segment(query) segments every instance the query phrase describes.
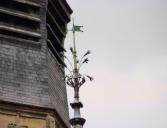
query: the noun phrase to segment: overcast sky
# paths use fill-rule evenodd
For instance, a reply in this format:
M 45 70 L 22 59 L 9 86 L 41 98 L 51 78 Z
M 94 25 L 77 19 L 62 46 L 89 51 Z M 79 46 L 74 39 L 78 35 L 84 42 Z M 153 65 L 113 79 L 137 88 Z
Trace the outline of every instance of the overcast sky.
M 86 128 L 167 128 L 167 0 L 67 0 L 74 12 L 73 16 L 77 25 L 84 25 L 84 33 L 77 33 L 77 47 L 79 55 L 80 56 L 88 49 L 92 51 L 89 64 L 84 66 L 81 72 L 90 74 L 96 79 L 92 82 L 87 82 L 81 89 L 80 99 L 84 105 L 83 109 L 81 109 L 82 114 L 87 120 L 84 126 Z M 72 44 L 72 35 L 69 33 L 65 42 L 67 50 Z M 73 101 L 73 90 L 68 86 L 68 96 L 69 102 Z M 73 116 L 71 107 L 69 106 L 71 118 Z M 71 26 L 69 23 L 69 29 Z

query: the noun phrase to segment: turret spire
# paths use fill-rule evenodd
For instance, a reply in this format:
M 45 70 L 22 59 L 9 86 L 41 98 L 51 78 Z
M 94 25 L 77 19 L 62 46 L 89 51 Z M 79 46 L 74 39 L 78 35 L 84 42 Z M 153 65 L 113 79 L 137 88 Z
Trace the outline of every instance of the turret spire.
M 73 56 L 73 60 L 74 68 L 71 70 L 69 70 L 71 74 L 66 76 L 66 81 L 67 85 L 68 85 L 74 88 L 74 102 L 70 104 L 72 108 L 74 111 L 74 116 L 71 120 L 70 118 L 70 122 L 73 127 L 74 128 L 82 128 L 86 120 L 85 119 L 81 117 L 80 110 L 83 106 L 83 105 L 79 100 L 79 90 L 82 85 L 86 82 L 86 78 L 84 77 L 90 78 L 88 79 L 93 80 L 93 78 L 88 75 L 81 75 L 79 71 L 80 71 L 80 69 L 83 64 L 88 62 L 88 59 L 86 57 L 89 53 L 90 55 L 90 51 L 87 51 L 80 60 L 79 62 L 77 59 L 77 52 L 76 47 L 75 32 L 84 32 L 80 28 L 84 26 L 78 26 L 74 24 L 74 18 L 73 21 L 73 27 L 71 31 L 73 32 L 73 48 L 71 47 L 70 49 Z M 68 59 L 67 57 L 64 58 Z

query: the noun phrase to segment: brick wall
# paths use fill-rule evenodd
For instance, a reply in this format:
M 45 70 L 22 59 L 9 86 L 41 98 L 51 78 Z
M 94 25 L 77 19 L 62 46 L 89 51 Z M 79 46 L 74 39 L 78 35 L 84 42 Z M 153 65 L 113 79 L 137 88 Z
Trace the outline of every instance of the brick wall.
M 49 97 L 48 86 L 47 63 L 47 61 L 46 54 L 41 50 L 42 48 L 41 46 L 37 47 L 34 47 L 30 42 L 26 42 L 22 40 L 17 40 L 1 37 L 0 38 L 0 100 L 4 100 L 21 103 L 34 105 L 43 106 L 49 106 L 50 101 Z
M 49 106 L 50 101 L 48 87 L 48 69 L 46 52 L 46 42 L 45 40 L 47 36 L 46 33 L 46 15 L 46 1 L 42 1 L 44 2 L 41 2 L 40 17 L 41 21 L 40 26 L 40 32 L 43 38 L 40 39 L 40 42 L 34 42 L 30 40 L 26 40 L 10 36 L 0 35 L 0 100 L 5 100 L 15 102 L 40 106 Z
M 64 76 L 63 69 L 61 69 L 61 67 L 57 62 L 57 61 L 53 55 L 50 51 L 48 51 L 48 55 L 49 69 L 48 68 L 49 74 L 49 79 L 48 77 L 49 83 L 49 89 L 50 99 L 52 104 L 57 111 L 61 118 L 63 118 L 68 125 L 69 123 L 69 115 L 68 108 L 67 97 L 66 88 L 64 80 Z

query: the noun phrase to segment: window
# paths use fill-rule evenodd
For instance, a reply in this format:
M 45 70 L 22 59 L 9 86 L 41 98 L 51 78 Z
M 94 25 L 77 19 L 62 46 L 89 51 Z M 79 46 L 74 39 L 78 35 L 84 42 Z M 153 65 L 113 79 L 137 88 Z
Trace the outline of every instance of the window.
M 59 10 L 58 6 L 61 6 L 57 4 L 59 3 L 57 2 L 53 2 L 53 0 L 48 0 L 47 17 L 47 21 L 46 19 L 47 25 L 46 24 L 47 28 L 47 34 L 48 38 L 47 43 L 49 49 L 53 54 L 57 60 L 59 64 L 66 66 L 65 65 L 63 59 L 63 52 L 65 51 L 64 46 L 64 39 L 66 35 L 67 26 L 66 28 L 67 23 L 64 18 L 62 14 L 61 10 Z
M 2 2 L 0 2 L 0 34 L 24 39 L 28 40 L 37 41 L 39 40 L 41 36 L 40 31 L 40 19 L 39 15 L 40 11 L 40 6 L 37 6 L 37 3 L 34 3 L 34 5 L 32 0 L 28 2 L 23 3 L 19 1 L 15 0 L 6 0 Z

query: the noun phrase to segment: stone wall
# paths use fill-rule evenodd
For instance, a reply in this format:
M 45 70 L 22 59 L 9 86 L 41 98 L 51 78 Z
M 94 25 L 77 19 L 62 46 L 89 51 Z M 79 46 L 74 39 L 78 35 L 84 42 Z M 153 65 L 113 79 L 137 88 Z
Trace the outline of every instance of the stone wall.
M 63 120 L 67 123 L 65 124 L 69 124 L 69 117 L 68 106 L 67 99 L 66 86 L 64 80 L 64 72 L 62 67 L 57 63 L 56 59 L 50 51 L 48 51 L 49 67 L 48 72 L 49 70 L 49 90 L 50 98 L 51 102 L 56 109 L 61 118 L 63 118 Z
M 21 103 L 41 106 L 45 106 L 46 107 L 50 105 L 48 87 L 47 62 L 46 53 L 42 51 L 42 48 L 39 43 L 39 47 L 34 47 L 30 42 L 26 42 L 22 40 L 20 40 L 8 39 L 11 37 L 9 37 L 5 39 L 4 37 L 0 37 L 0 100 L 4 100 Z

